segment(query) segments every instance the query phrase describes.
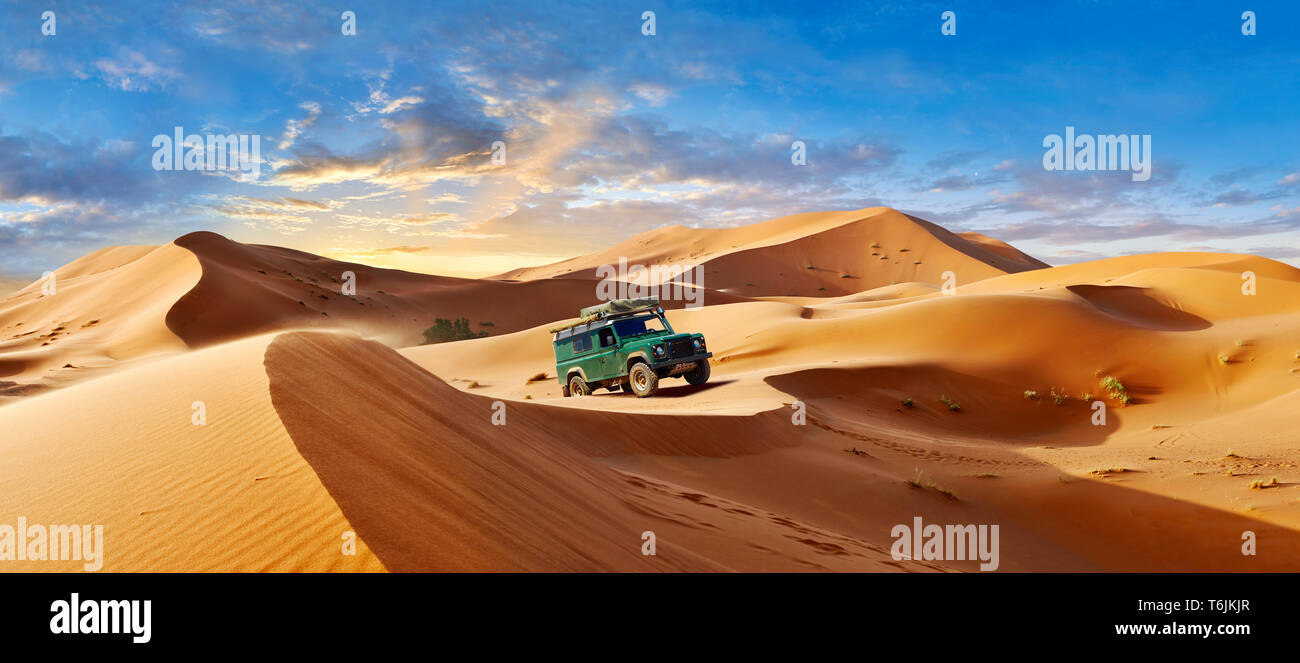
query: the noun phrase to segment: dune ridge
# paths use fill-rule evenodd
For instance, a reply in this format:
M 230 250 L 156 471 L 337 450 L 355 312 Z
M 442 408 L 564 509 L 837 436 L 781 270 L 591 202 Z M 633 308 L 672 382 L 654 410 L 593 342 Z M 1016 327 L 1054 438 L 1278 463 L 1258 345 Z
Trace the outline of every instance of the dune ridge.
M 840 296 L 905 281 L 942 282 L 944 272 L 953 272 L 963 283 L 1048 266 L 1004 243 L 971 232 L 960 236 L 932 223 L 886 208 L 870 208 L 856 211 L 804 213 L 737 228 L 688 229 L 680 227 L 662 228 L 639 235 L 607 250 L 545 266 L 516 269 L 495 278 L 522 280 L 593 277 L 599 265 L 617 265 L 621 256 L 634 265 L 683 264 L 703 266 L 707 287 L 749 297 L 798 295 L 811 296 Z
M 39 281 L 0 301 L 0 403 L 6 394 L 21 395 L 78 381 L 89 374 L 140 358 L 181 351 L 186 346 L 168 330 L 164 320 L 173 303 L 199 281 L 200 266 L 191 253 L 172 244 L 157 247 L 115 247 L 90 254 L 54 271 L 53 295 L 44 294 Z
M 0 447 L 0 522 L 12 525 L 20 515 L 30 522 L 103 525 L 104 531 L 104 572 L 184 571 L 382 571 L 383 566 L 361 541 L 356 556 L 342 555 L 342 533 L 354 530 L 291 443 L 272 405 L 261 360 L 271 337 L 255 337 L 214 348 L 176 355 L 0 408 L 0 420 L 5 431 Z M 0 561 L 4 571 L 82 571 L 78 561 Z M 196 424 L 196 403 L 202 403 L 202 424 Z
M 609 454 L 608 444 L 619 445 L 622 452 L 646 453 L 645 443 L 604 440 L 610 431 L 634 429 L 649 422 L 615 422 L 619 415 L 582 416 L 519 403 L 508 408 L 504 425 L 494 426 L 490 400 L 460 393 L 381 344 L 327 333 L 282 334 L 268 348 L 265 360 L 273 402 L 295 443 L 365 540 L 391 570 L 700 570 L 797 568 L 796 562 L 781 557 L 816 554 L 784 538 L 784 526 L 760 519 L 739 506 L 719 518 L 706 503 L 718 501 L 704 494 L 675 492 L 671 486 L 604 468 L 581 454 Z M 696 434 L 656 453 L 718 453 L 719 440 L 710 432 L 738 422 L 717 422 L 695 427 Z M 713 553 L 719 534 L 700 533 L 702 527 L 728 530 L 726 536 L 748 538 L 768 551 L 723 549 L 725 554 Z M 878 547 L 844 537 L 854 544 L 844 561 L 882 566 L 889 556 Z M 654 532 L 662 551 L 644 556 L 642 532 Z M 725 453 L 753 453 L 766 443 L 752 438 Z

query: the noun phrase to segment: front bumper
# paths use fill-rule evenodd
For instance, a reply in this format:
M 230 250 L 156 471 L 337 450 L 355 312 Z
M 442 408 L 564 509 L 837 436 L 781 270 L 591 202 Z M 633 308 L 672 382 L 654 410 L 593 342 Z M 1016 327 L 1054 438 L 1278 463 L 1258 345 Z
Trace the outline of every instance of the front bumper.
M 654 362 L 649 365 L 654 369 L 673 369 L 681 365 L 692 364 L 705 359 L 712 358 L 711 352 L 705 352 L 687 357 L 675 358 Z

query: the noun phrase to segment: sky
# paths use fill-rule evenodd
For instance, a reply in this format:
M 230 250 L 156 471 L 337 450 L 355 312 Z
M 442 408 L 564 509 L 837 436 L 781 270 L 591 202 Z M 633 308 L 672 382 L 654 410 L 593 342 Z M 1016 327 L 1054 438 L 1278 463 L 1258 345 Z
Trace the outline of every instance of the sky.
M 482 276 L 588 253 L 659 226 L 731 227 L 800 212 L 890 206 L 958 231 L 982 231 L 1055 265 L 1152 250 L 1244 251 L 1300 265 L 1300 2 L 815 2 L 396 2 L 328 2 L 9 2 L 0 11 L 0 276 L 31 277 L 111 244 L 163 244 L 189 232 L 209 229 L 241 242 L 286 246 L 345 260 L 436 274 Z M 1150 135 L 1151 178 L 1138 182 L 1126 170 L 1047 170 L 1044 139 L 1068 128 L 1081 135 Z M 196 136 L 260 136 L 259 171 L 159 169 L 155 138 L 178 128 Z M 1255 35 L 1242 35 L 1244 10 L 1255 12 Z M 955 34 L 942 34 L 947 11 L 955 15 Z M 804 164 L 793 163 L 795 141 L 803 144 Z M 349 10 L 356 34 L 344 34 Z

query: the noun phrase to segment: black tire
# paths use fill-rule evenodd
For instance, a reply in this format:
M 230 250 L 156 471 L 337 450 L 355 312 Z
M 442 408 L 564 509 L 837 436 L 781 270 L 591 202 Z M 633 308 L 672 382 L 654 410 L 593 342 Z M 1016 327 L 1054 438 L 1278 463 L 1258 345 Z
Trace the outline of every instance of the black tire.
M 652 397 L 658 390 L 659 377 L 650 366 L 642 362 L 637 362 L 632 366 L 627 379 L 631 384 L 632 392 L 639 398 Z
M 591 394 L 590 386 L 582 379 L 580 375 L 576 374 L 570 377 L 569 384 L 569 391 L 571 396 L 586 396 Z
M 621 383 L 621 390 L 626 393 L 633 393 L 633 389 L 629 381 L 625 381 Z
M 711 374 L 711 370 L 709 362 L 707 358 L 699 361 L 694 369 L 685 374 L 685 378 L 688 383 L 692 385 L 700 385 L 707 382 Z

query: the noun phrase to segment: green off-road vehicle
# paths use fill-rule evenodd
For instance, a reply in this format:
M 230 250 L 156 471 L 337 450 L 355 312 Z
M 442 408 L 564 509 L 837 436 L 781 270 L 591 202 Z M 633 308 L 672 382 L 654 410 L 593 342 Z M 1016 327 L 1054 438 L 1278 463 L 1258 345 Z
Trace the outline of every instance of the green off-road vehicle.
M 674 333 L 656 297 L 624 299 L 582 309 L 578 322 L 552 330 L 557 375 L 564 397 L 591 394 L 595 389 L 622 390 L 643 398 L 654 395 L 662 378 L 683 377 L 692 385 L 704 384 L 710 377 L 709 353 L 702 334 Z

